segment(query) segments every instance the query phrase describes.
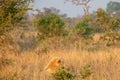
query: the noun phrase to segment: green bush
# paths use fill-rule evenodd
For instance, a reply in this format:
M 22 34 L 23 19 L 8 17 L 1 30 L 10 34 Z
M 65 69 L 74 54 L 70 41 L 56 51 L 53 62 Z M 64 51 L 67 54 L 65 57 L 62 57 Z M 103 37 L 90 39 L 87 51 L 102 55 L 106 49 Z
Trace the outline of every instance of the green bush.
M 34 23 L 35 25 L 33 26 L 36 26 L 39 31 L 39 35 L 43 35 L 42 36 L 42 39 L 44 35 L 44 37 L 48 37 L 57 36 L 64 35 L 64 22 L 63 21 L 58 15 L 54 14 L 48 14 L 41 16 L 37 16 Z
M 107 46 L 115 45 L 116 43 L 116 41 L 120 41 L 120 37 L 119 33 L 118 33 L 114 31 L 108 31 L 110 32 L 106 32 L 102 38 L 104 42 L 105 40 L 107 42 L 106 45 Z
M 80 73 L 80 77 L 83 79 L 84 79 L 91 75 L 92 73 L 91 69 L 90 71 L 90 67 L 91 66 L 87 65 L 83 67 L 82 68 Z
M 90 18 L 88 17 L 84 17 L 80 22 L 76 24 L 74 30 L 73 31 L 75 34 L 76 32 L 78 36 L 79 35 L 85 37 L 89 37 L 92 33 L 92 29 L 89 25 Z
M 92 73 L 92 72 L 89 65 L 84 65 L 86 66 L 83 66 L 79 74 L 76 74 L 69 71 L 69 69 L 63 68 L 58 69 L 55 73 L 52 74 L 52 78 L 55 80 L 75 80 L 75 78 L 80 80 L 88 78 L 88 75 L 89 77 Z
M 52 74 L 52 78 L 55 80 L 74 80 L 75 76 L 74 74 L 70 73 L 67 69 L 63 68 L 58 69 L 55 73 Z
M 18 22 L 19 21 L 23 18 L 23 14 L 25 14 L 27 10 L 31 9 L 29 8 L 29 4 L 33 1 L 31 0 L 0 0 L 0 27 L 4 27 L 14 23 L 14 22 Z
M 119 31 L 120 25 L 120 17 L 116 17 L 118 18 L 114 17 L 110 19 L 108 25 L 111 30 Z
M 17 25 L 14 25 L 18 23 L 23 19 L 24 15 L 25 13 L 26 15 L 26 11 L 30 10 L 29 5 L 32 1 L 33 0 L 0 0 L 0 36 L 11 30 L 11 29 Z

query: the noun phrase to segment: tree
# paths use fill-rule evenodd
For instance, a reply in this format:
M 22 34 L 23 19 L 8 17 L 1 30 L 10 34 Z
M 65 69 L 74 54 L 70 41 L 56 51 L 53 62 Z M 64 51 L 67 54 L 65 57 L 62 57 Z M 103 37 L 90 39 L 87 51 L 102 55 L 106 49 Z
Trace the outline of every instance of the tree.
M 120 2 L 118 2 L 110 1 L 107 5 L 106 11 L 111 15 L 114 16 L 120 16 Z
M 0 0 L 0 28 L 7 27 L 11 26 L 11 25 L 16 23 L 20 21 L 23 17 L 23 16 L 26 12 L 26 11 L 30 9 L 29 6 L 29 4 L 33 1 L 31 0 Z
M 120 28 L 120 17 L 114 17 L 110 19 L 108 25 L 111 30 L 117 32 L 119 32 Z
M 116 42 L 120 40 L 119 32 L 120 26 L 120 17 L 112 17 L 106 13 L 103 9 L 99 8 L 98 10 L 97 8 L 96 14 L 95 23 L 93 24 L 97 24 L 97 26 L 101 28 L 102 32 L 104 32 L 102 39 L 103 41 L 104 39 L 107 43 L 105 44 L 108 46 L 115 44 L 116 44 Z
M 47 14 L 43 16 L 37 16 L 35 20 L 35 24 L 37 25 L 35 25 L 39 31 L 39 35 L 42 36 L 46 37 L 59 36 L 64 33 L 62 32 L 64 29 L 63 25 L 64 27 L 64 22 L 62 20 L 58 15 L 54 14 Z
M 53 8 L 55 7 L 52 7 L 48 8 L 43 8 L 43 12 L 42 12 L 38 9 L 35 10 L 39 13 L 35 15 L 42 16 L 48 14 L 55 14 L 60 16 L 61 17 L 66 18 L 67 14 L 61 14 L 59 9 Z
M 98 8 L 96 12 L 96 16 L 95 21 L 94 23 L 98 25 L 96 26 L 98 26 L 103 30 L 107 30 L 108 26 L 107 24 L 108 24 L 110 18 L 108 14 L 101 8 Z
M 7 50 L 9 46 L 7 45 L 11 45 L 12 41 L 11 35 L 8 33 L 16 26 L 15 24 L 19 22 L 23 19 L 23 17 L 26 12 L 26 11 L 30 9 L 29 6 L 29 4 L 33 1 L 31 0 L 0 0 L 0 47 L 5 48 L 7 47 Z
M 89 39 L 92 33 L 92 29 L 89 25 L 90 19 L 89 17 L 83 17 L 80 22 L 76 24 L 73 30 L 74 33 L 85 38 Z
M 44 12 L 45 14 L 49 14 L 54 13 L 55 14 L 59 14 L 60 10 L 53 7 L 49 7 L 51 8 L 44 8 Z
M 89 7 L 88 3 L 92 0 L 67 0 L 65 1 L 70 1 L 77 6 L 80 6 L 78 5 L 83 6 L 84 12 L 85 12 L 85 16 L 88 15 L 89 15 Z

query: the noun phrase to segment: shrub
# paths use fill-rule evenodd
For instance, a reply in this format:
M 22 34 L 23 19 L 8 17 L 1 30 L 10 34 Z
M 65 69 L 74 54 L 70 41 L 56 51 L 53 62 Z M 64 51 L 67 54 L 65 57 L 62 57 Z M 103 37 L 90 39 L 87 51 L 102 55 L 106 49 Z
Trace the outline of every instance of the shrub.
M 37 16 L 37 18 L 36 18 L 34 23 L 35 25 L 33 26 L 36 26 L 39 31 L 39 36 L 41 36 L 41 34 L 43 39 L 43 36 L 46 37 L 59 36 L 64 34 L 64 23 L 60 17 L 58 15 L 54 14 L 47 14 L 42 16 Z
M 0 27 L 6 27 L 7 25 L 7 27 L 11 25 L 11 24 L 15 24 L 14 23 L 19 21 L 23 18 L 23 14 L 25 14 L 27 10 L 31 9 L 29 8 L 29 4 L 33 1 L 31 0 L 0 0 Z
M 113 18 L 115 17 L 111 18 L 108 24 L 108 25 L 111 30 L 119 31 L 120 25 L 120 17 L 115 18 L 117 17 Z
M 87 66 L 83 66 L 79 74 L 75 74 L 69 71 L 69 69 L 63 68 L 58 69 L 55 73 L 52 74 L 52 78 L 55 80 L 75 80 L 75 78 L 80 79 L 80 80 L 85 79 L 92 74 L 92 72 L 89 65 L 85 65 Z
M 55 80 L 74 80 L 75 76 L 74 74 L 70 73 L 67 69 L 63 68 L 58 69 L 55 73 L 52 74 L 52 78 Z
M 90 36 L 92 33 L 92 28 L 90 28 L 89 24 L 90 18 L 88 17 L 84 17 L 80 22 L 76 24 L 73 32 L 76 33 L 78 33 L 76 34 L 82 36 L 86 38 L 86 37 L 90 37 Z
M 108 31 L 110 32 L 106 32 L 104 36 L 101 38 L 108 43 L 105 44 L 108 46 L 116 44 L 117 41 L 120 41 L 120 37 L 119 33 L 118 33 L 114 31 Z
M 91 75 L 92 73 L 91 69 L 90 71 L 90 67 L 91 66 L 87 65 L 83 67 L 82 68 L 80 73 L 80 77 L 83 79 L 84 79 Z

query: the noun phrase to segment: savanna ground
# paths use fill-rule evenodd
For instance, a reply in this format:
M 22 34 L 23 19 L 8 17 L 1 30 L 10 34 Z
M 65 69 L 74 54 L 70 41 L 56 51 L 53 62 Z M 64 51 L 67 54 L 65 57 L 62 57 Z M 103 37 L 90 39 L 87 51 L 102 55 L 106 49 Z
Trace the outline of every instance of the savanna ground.
M 120 49 L 118 48 L 111 48 L 103 51 L 100 50 L 92 52 L 88 51 L 80 50 L 72 50 L 68 51 L 60 50 L 51 50 L 50 52 L 42 54 L 37 54 L 34 52 L 26 52 L 19 55 L 14 54 L 16 53 L 9 52 L 5 54 L 0 54 L 0 80 L 53 80 L 50 75 L 48 75 L 44 68 L 51 58 L 56 57 L 60 57 L 63 59 L 65 67 L 69 68 L 72 72 L 73 73 L 79 73 L 82 67 L 88 65 L 89 65 L 92 72 L 93 73 L 84 80 L 120 80 Z M 77 80 L 81 80 L 78 78 L 74 79 Z

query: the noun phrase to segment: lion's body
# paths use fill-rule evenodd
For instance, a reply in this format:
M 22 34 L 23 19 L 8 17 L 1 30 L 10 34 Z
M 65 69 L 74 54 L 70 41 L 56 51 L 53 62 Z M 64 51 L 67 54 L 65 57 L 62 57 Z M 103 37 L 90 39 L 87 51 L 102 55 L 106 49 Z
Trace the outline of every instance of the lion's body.
M 45 68 L 45 70 L 49 73 L 53 73 L 62 66 L 61 61 L 61 59 L 59 58 L 53 58 L 48 64 Z

